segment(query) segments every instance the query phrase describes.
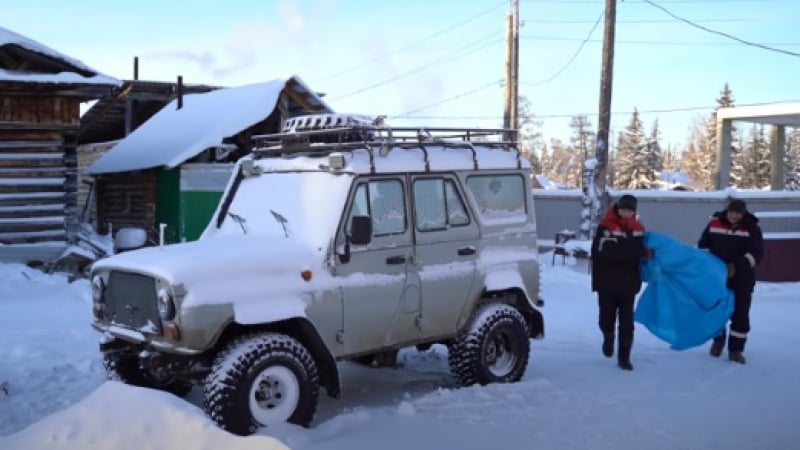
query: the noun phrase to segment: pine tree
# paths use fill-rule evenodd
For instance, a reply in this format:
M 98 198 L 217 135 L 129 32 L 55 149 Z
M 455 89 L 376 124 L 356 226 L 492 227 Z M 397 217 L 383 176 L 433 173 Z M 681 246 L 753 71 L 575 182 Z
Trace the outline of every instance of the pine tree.
M 771 154 L 768 141 L 766 137 L 763 125 L 754 125 L 746 142 L 743 151 L 743 165 L 744 175 L 741 188 L 750 189 L 761 189 L 770 187 L 771 160 Z
M 578 168 L 578 176 L 582 177 L 584 170 L 584 162 L 588 159 L 594 157 L 594 147 L 595 135 L 592 129 L 592 125 L 586 115 L 577 115 L 572 117 L 569 125 L 572 130 L 572 134 L 570 138 L 571 145 L 580 161 Z
M 716 168 L 717 154 L 717 110 L 722 107 L 733 107 L 735 102 L 732 91 L 726 82 L 719 96 L 716 100 L 717 106 L 709 119 L 706 123 L 706 130 L 704 154 L 699 159 L 712 165 L 708 167 Z M 710 189 L 716 184 L 714 178 L 714 171 L 711 171 L 707 179 L 702 182 L 708 187 L 705 189 Z M 741 150 L 733 148 L 734 144 L 732 139 L 732 144 L 731 155 L 737 153 Z M 735 127 L 731 126 L 731 136 L 736 135 Z
M 785 167 L 784 178 L 784 187 L 788 190 L 800 190 L 800 128 L 794 128 L 791 133 L 787 133 L 787 142 L 784 160 Z
M 619 136 L 616 168 L 615 187 L 622 189 L 651 189 L 656 183 L 655 171 L 651 165 L 653 159 L 638 111 L 634 110 L 631 120 Z
M 745 167 L 747 166 L 746 157 L 744 150 L 745 146 L 745 141 L 744 134 L 738 131 L 734 135 L 732 132 L 731 159 L 730 186 L 737 188 L 745 188 L 749 175 L 746 171 Z
M 541 162 L 537 156 L 537 150 L 541 149 L 544 144 L 541 131 L 542 122 L 537 120 L 531 109 L 530 102 L 526 97 L 520 95 L 519 102 L 519 134 L 520 150 L 524 156 L 528 159 L 532 166 L 534 173 L 541 173 L 542 167 Z
M 682 158 L 682 165 L 692 181 L 692 187 L 696 190 L 706 190 L 711 189 L 714 185 L 714 174 L 713 170 L 715 159 L 711 159 L 713 155 L 708 152 L 707 136 L 706 132 L 707 128 L 707 122 L 700 122 L 694 124 L 691 134 Z
M 664 169 L 664 153 L 661 147 L 661 136 L 658 119 L 655 119 L 653 123 L 649 137 L 647 139 L 648 151 L 649 153 L 650 165 L 655 171 L 660 172 Z

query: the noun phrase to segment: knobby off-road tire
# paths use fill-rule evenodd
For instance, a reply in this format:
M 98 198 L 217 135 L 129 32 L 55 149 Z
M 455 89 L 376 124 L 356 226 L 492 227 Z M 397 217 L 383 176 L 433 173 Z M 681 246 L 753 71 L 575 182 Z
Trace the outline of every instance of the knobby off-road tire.
M 450 347 L 448 359 L 450 368 L 460 386 L 469 386 L 475 384 L 506 383 L 519 381 L 525 372 L 528 363 L 530 346 L 528 327 L 524 318 L 516 308 L 505 304 L 489 304 L 481 307 L 474 313 L 470 326 L 466 328 Z
M 319 378 L 316 364 L 308 350 L 297 340 L 286 335 L 274 333 L 262 333 L 243 336 L 236 339 L 217 355 L 210 373 L 204 381 L 204 407 L 206 414 L 222 428 L 238 435 L 250 435 L 260 427 L 283 422 L 288 422 L 306 427 L 310 424 L 316 411 L 319 388 Z
M 171 393 L 182 398 L 189 393 L 193 387 L 191 383 L 170 379 L 160 380 L 156 377 L 140 369 L 136 358 L 117 354 L 108 354 L 104 355 L 103 362 L 108 379 L 122 382 L 133 386 L 144 387 L 160 390 Z

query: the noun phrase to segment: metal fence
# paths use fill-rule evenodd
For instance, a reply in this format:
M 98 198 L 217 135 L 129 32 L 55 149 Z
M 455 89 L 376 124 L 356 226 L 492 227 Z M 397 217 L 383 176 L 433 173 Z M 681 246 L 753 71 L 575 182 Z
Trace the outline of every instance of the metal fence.
M 723 210 L 732 197 L 746 201 L 749 210 L 757 216 L 766 238 L 777 237 L 787 237 L 800 238 L 800 191 L 735 191 L 731 190 L 708 192 L 642 190 L 609 191 L 610 201 L 614 201 L 622 195 L 627 193 L 638 197 L 638 213 L 643 224 L 649 230 L 667 234 L 687 244 L 695 245 L 713 212 Z M 557 232 L 568 230 L 577 231 L 580 225 L 581 199 L 581 190 L 552 190 L 534 189 L 532 192 L 536 216 L 537 232 L 540 245 L 545 248 L 551 246 Z

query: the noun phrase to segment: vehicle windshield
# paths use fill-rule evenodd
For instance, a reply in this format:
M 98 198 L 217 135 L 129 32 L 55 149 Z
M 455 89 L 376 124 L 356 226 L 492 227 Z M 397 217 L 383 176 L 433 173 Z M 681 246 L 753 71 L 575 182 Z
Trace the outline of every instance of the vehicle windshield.
M 326 172 L 269 172 L 256 176 L 244 178 L 233 193 L 233 198 L 225 213 L 225 217 L 220 227 L 216 229 L 216 217 L 205 236 L 226 236 L 247 234 L 266 235 L 296 240 L 318 251 L 324 250 L 334 235 L 342 212 L 353 177 L 349 174 L 334 174 Z

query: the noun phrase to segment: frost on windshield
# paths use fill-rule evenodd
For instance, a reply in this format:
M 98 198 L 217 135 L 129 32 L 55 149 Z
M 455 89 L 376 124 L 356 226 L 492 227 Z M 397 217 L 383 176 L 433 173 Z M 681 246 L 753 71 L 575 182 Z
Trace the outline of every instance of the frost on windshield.
M 479 213 L 486 223 L 513 223 L 526 221 L 526 201 L 524 185 L 524 181 L 520 175 L 480 175 L 467 178 L 467 184 L 476 202 Z

